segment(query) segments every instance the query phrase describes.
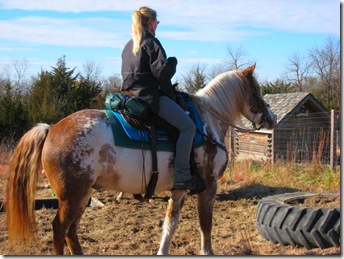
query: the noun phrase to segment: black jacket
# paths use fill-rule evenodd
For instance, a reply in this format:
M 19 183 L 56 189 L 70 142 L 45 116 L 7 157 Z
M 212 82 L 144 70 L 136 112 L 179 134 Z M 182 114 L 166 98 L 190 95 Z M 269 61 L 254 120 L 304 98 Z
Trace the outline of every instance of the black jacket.
M 151 106 L 153 112 L 158 113 L 159 107 L 158 97 L 162 95 L 166 95 L 175 100 L 174 91 L 171 85 L 171 79 L 176 72 L 177 58 L 167 58 L 166 54 L 159 40 L 150 33 L 147 30 L 145 39 L 143 39 L 139 50 L 135 57 L 132 51 L 133 47 L 133 42 L 131 39 L 126 45 L 122 53 L 122 65 L 121 72 L 123 80 L 122 91 L 129 90 L 137 97 L 149 103 Z

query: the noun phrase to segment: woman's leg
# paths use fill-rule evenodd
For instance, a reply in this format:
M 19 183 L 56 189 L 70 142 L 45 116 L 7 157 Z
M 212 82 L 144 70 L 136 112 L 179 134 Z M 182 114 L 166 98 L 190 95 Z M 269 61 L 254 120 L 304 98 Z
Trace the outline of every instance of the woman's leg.
M 191 119 L 179 105 L 167 96 L 161 96 L 159 99 L 159 111 L 158 115 L 175 127 L 179 130 L 179 137 L 176 144 L 175 168 L 176 172 L 174 183 L 185 182 L 192 179 L 190 168 L 190 155 L 192 147 L 194 137 L 196 129 L 195 125 Z

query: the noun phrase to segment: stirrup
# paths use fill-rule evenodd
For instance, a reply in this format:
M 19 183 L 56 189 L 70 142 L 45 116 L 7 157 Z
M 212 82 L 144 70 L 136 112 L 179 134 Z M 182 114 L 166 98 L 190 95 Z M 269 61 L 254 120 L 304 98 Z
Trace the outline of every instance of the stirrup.
M 193 177 L 193 178 L 187 181 L 183 182 L 178 182 L 174 183 L 174 185 L 172 191 L 175 190 L 189 190 L 189 195 L 192 195 L 197 194 L 201 192 L 205 189 L 205 186 L 202 178 L 198 177 Z

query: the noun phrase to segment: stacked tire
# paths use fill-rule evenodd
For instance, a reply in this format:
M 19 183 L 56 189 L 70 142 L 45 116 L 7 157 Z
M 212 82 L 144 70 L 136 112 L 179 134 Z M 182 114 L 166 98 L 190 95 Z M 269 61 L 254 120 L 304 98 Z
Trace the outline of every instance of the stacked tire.
M 289 245 L 294 246 L 302 246 L 308 249 L 319 248 L 340 247 L 340 206 L 332 207 L 308 207 L 302 205 L 305 200 L 315 196 L 324 197 L 331 199 L 340 199 L 340 192 L 335 192 L 304 192 L 288 193 L 279 195 L 271 196 L 261 199 L 258 203 L 256 218 L 256 223 L 259 233 L 266 239 L 276 244 L 278 243 L 285 246 Z

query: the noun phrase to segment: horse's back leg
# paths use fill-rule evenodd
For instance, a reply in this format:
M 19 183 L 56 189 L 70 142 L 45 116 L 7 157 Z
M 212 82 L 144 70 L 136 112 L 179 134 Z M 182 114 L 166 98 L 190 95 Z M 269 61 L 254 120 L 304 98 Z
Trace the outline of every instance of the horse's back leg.
M 80 219 L 86 208 L 91 194 L 91 189 L 88 194 L 81 201 L 75 200 L 63 200 L 59 199 L 59 206 L 57 214 L 53 222 L 54 248 L 56 254 L 63 254 L 64 246 L 65 239 L 72 255 L 82 255 L 83 253 L 77 234 L 77 232 L 79 225 Z
M 159 247 L 158 255 L 167 255 L 173 234 L 174 234 L 176 229 L 177 229 L 180 213 L 186 197 L 186 192 L 184 191 L 173 191 L 172 194 L 171 198 L 169 199 L 165 218 L 163 226 L 163 230 L 162 237 L 160 244 L 160 249 Z
M 73 222 L 69 229 L 66 239 L 67 244 L 70 250 L 71 254 L 76 255 L 82 255 L 83 253 L 82 247 L 81 246 L 77 235 L 77 231 L 79 227 L 80 217 L 79 219 Z
M 120 200 L 124 198 L 124 193 L 122 192 L 120 192 L 116 199 L 117 202 L 121 201 Z
M 211 240 L 212 222 L 213 212 L 213 208 L 216 196 L 217 188 L 216 180 L 215 183 L 211 185 L 205 190 L 202 193 L 198 194 L 198 209 L 200 225 L 201 235 L 201 254 L 206 255 L 213 255 Z

